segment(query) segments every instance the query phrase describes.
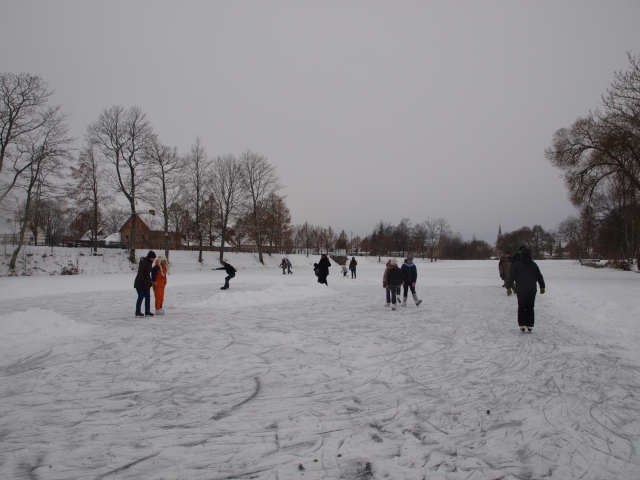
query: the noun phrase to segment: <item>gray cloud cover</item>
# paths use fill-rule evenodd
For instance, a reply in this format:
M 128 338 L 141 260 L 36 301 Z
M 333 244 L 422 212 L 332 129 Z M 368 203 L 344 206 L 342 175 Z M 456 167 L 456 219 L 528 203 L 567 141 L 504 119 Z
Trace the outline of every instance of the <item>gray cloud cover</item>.
M 53 101 L 71 113 L 72 135 L 79 137 L 104 108 L 116 104 L 141 106 L 163 141 L 185 152 L 198 134 L 211 155 L 238 153 L 248 148 L 267 156 L 278 167 L 295 223 L 310 221 L 365 236 L 380 218 L 395 223 L 405 216 L 418 223 L 428 216 L 446 217 L 454 230 L 493 242 L 500 220 L 504 231 L 538 223 L 549 229 L 573 211 L 557 170 L 551 167 L 542 155 L 554 132 L 597 106 L 615 71 L 627 68 L 626 52 L 640 54 L 640 1 L 434 2 L 316 2 L 8 1 L 2 1 L 1 71 L 41 74 L 56 91 Z

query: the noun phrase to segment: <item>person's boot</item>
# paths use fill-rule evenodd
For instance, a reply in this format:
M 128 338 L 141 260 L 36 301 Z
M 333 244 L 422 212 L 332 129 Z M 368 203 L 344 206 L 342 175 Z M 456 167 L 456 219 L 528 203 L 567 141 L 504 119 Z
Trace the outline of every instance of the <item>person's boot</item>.
M 141 312 L 136 312 L 135 315 L 137 317 L 144 317 L 145 315 Z
M 396 311 L 396 304 L 393 304 L 392 309 L 392 311 Z
M 407 300 L 407 296 L 404 296 L 403 299 L 402 306 L 405 307 L 406 307 Z
M 525 332 L 525 326 L 521 326 L 520 329 L 521 332 Z
M 416 293 L 412 293 L 413 298 L 417 307 L 418 306 L 422 303 L 422 300 L 418 298 Z M 406 301 L 406 296 L 405 299 Z
M 388 307 L 390 306 L 390 303 L 387 303 L 383 306 Z

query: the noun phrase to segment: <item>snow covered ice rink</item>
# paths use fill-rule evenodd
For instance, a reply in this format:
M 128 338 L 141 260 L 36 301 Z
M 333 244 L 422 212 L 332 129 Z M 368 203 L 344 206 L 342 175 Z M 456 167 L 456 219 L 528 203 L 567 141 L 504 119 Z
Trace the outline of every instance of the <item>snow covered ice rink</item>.
M 295 274 L 285 276 L 277 266 L 282 257 L 268 259 L 268 268 L 258 266 L 253 254 L 227 255 L 238 271 L 229 291 L 219 291 L 224 275 L 209 252 L 204 266 L 197 266 L 195 253 L 178 253 L 167 288 L 164 317 L 135 319 L 134 272 L 103 275 L 89 273 L 128 271 L 118 252 L 94 265 L 86 258 L 82 276 L 46 276 L 49 260 L 41 260 L 40 275 L 0 279 L 0 479 L 371 479 L 541 479 L 636 479 L 640 477 L 640 305 L 640 274 L 582 267 L 570 261 L 538 261 L 547 284 L 547 294 L 537 296 L 535 332 L 521 334 L 516 325 L 516 297 L 507 298 L 498 275 L 497 261 L 418 261 L 418 292 L 424 303 L 393 311 L 384 307 L 383 266 L 374 259 L 358 258 L 357 280 L 344 279 L 334 265 L 327 287 L 317 284 L 310 265 L 319 258 L 291 256 Z

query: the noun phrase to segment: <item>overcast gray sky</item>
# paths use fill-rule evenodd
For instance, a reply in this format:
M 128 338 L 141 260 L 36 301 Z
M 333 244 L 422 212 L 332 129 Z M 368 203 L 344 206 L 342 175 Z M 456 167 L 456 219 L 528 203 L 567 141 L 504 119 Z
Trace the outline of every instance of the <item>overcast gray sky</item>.
M 0 71 L 41 75 L 57 91 L 52 99 L 70 113 L 72 134 L 80 138 L 105 107 L 140 105 L 163 142 L 186 152 L 198 135 L 211 156 L 250 149 L 268 157 L 280 173 L 295 224 L 307 221 L 366 236 L 380 219 L 397 224 L 403 216 L 417 223 L 428 217 L 446 217 L 454 231 L 494 242 L 499 220 L 506 231 L 535 223 L 551 229 L 573 211 L 558 173 L 543 157 L 554 132 L 597 107 L 616 70 L 627 69 L 626 51 L 640 55 L 640 1 L 388 1 L 259 1 L 20 1 L 0 0 Z

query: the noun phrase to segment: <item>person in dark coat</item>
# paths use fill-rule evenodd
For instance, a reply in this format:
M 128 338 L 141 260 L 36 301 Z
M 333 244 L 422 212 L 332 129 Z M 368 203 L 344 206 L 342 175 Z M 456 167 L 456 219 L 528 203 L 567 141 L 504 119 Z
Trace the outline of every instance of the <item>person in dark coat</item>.
M 392 310 L 396 311 L 396 302 L 397 304 L 396 296 L 400 291 L 400 287 L 402 284 L 402 273 L 400 269 L 397 265 L 397 259 L 391 258 L 389 262 L 390 266 L 386 273 L 386 284 L 391 293 Z
M 540 294 L 545 294 L 545 282 L 538 266 L 533 260 L 530 251 L 525 248 L 519 252 L 520 256 L 520 260 L 514 263 L 511 268 L 510 275 L 506 284 L 508 297 L 512 294 L 512 285 L 517 282 L 518 316 L 518 323 L 521 331 L 525 332 L 525 326 L 530 333 L 534 325 L 534 308 L 537 291 L 537 283 L 540 287 Z
M 223 266 L 215 269 L 213 270 L 225 270 L 227 274 L 227 277 L 225 277 L 225 282 L 224 286 L 219 289 L 225 290 L 229 288 L 229 281 L 233 278 L 235 277 L 236 269 L 226 262 L 226 260 L 222 261 Z
M 152 274 L 153 262 L 156 257 L 155 252 L 149 251 L 146 257 L 140 259 L 138 272 L 134 282 L 134 287 L 137 291 L 138 297 L 136 304 L 136 317 L 153 316 L 155 315 L 150 311 L 150 291 L 152 284 Z M 141 309 L 143 298 L 145 303 L 145 313 L 141 313 Z
M 286 275 L 286 271 L 287 265 L 286 260 L 287 259 L 283 258 L 281 264 L 280 263 L 280 268 L 282 268 L 283 275 Z
M 318 283 L 323 283 L 328 286 L 327 277 L 329 274 L 329 268 L 331 264 L 325 253 L 323 254 L 318 264 L 317 271 L 318 269 Z
M 417 268 L 413 261 L 413 256 L 409 255 L 405 261 L 401 268 L 403 291 L 403 301 L 402 306 L 406 308 L 406 304 L 408 295 L 408 290 L 410 289 L 416 306 L 419 306 L 422 302 L 422 300 L 418 299 L 415 288 L 417 280 Z
M 354 256 L 352 258 L 349 264 L 349 269 L 351 272 L 351 278 L 354 279 L 356 278 L 356 270 L 357 262 Z
M 499 264 L 499 269 L 500 277 L 503 281 L 503 287 L 506 287 L 506 281 L 508 280 L 510 273 L 512 264 L 512 260 L 510 254 L 510 252 L 506 252 L 500 259 Z

